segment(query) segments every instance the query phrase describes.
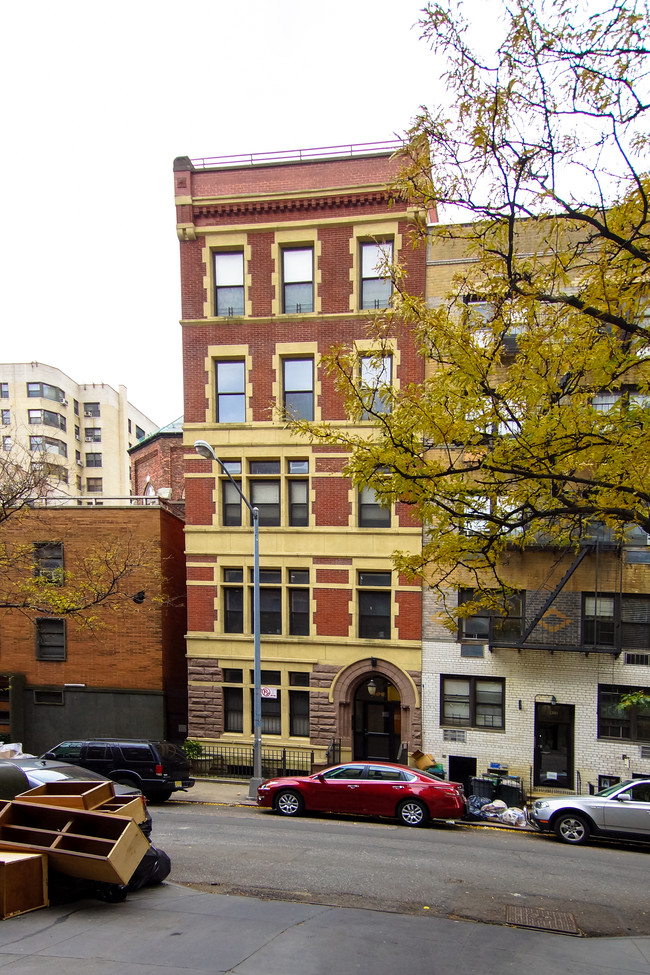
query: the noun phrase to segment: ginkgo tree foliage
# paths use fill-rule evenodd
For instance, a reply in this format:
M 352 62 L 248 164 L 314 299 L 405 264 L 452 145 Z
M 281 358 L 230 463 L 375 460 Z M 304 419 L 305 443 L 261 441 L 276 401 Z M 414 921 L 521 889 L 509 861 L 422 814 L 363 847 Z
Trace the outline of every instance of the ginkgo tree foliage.
M 443 587 L 461 576 L 488 590 L 496 584 L 508 551 L 541 544 L 575 548 L 604 530 L 619 539 L 650 531 L 650 258 L 648 208 L 649 15 L 645 3 L 623 0 L 601 4 L 544 0 L 511 0 L 497 5 L 500 17 L 491 28 L 492 49 L 476 48 L 460 2 L 428 4 L 421 23 L 423 37 L 444 67 L 444 107 L 421 109 L 400 153 L 403 169 L 392 190 L 420 213 L 434 213 L 452 220 L 416 228 L 433 255 L 458 265 L 443 292 L 411 297 L 398 267 L 385 268 L 394 278 L 392 305 L 369 324 L 378 365 L 400 334 L 412 338 L 425 361 L 424 382 L 371 389 L 360 370 L 361 351 L 337 347 L 324 360 L 347 399 L 347 424 L 296 424 L 302 433 L 350 450 L 347 472 L 356 484 L 373 488 L 382 503 L 408 502 L 426 527 L 420 555 L 395 555 L 399 568 L 424 574 L 431 585 Z
M 34 539 L 49 539 L 51 532 L 48 511 L 50 505 L 57 503 L 58 486 L 47 465 L 7 452 L 0 455 L 0 610 L 16 610 L 28 615 L 68 617 L 94 627 L 110 620 L 112 612 L 132 604 L 133 597 L 142 590 L 143 584 L 160 586 L 160 553 L 124 532 L 103 538 L 89 539 L 82 550 L 73 544 L 68 549 L 79 552 L 73 558 L 67 557 L 63 567 L 51 570 L 40 564 Z M 147 607 L 156 602 L 156 594 L 149 592 Z M 67 539 L 74 537 L 75 526 L 71 523 Z M 138 612 L 147 611 L 141 605 Z

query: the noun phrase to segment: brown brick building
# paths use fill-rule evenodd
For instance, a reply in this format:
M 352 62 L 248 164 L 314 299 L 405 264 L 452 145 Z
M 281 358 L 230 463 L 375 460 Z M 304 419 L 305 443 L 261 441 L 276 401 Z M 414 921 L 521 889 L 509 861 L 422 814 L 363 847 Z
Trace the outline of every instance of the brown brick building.
M 145 567 L 134 570 L 127 582 L 128 593 L 145 593 L 144 602 L 136 603 L 127 598 L 114 609 L 95 611 L 96 625 L 84 625 L 73 618 L 58 618 L 11 608 L 0 610 L 0 731 L 23 743 L 25 750 L 39 754 L 65 737 L 113 735 L 184 738 L 187 724 L 184 636 L 186 624 L 183 519 L 162 501 L 143 506 L 131 505 L 127 499 L 123 505 L 66 507 L 59 503 L 13 515 L 3 524 L 3 543 L 9 546 L 21 546 L 25 552 L 46 542 L 52 563 L 79 578 L 84 560 L 100 560 L 104 551 L 115 546 L 123 558 L 142 548 L 148 553 Z
M 380 266 L 381 259 L 403 263 L 410 293 L 424 294 L 425 254 L 411 245 L 409 209 L 389 199 L 387 185 L 397 171 L 389 147 L 354 147 L 318 158 L 254 158 L 235 166 L 232 159 L 193 161 L 177 158 L 174 167 L 178 235 L 180 240 L 184 362 L 188 589 L 189 733 L 208 743 L 252 742 L 252 533 L 246 509 L 217 464 L 201 459 L 191 449 L 197 439 L 207 440 L 260 514 L 261 623 L 264 744 L 312 751 L 322 760 L 332 739 L 342 739 L 343 756 L 395 758 L 403 743 L 415 748 L 420 742 L 421 592 L 394 571 L 390 555 L 396 549 L 418 550 L 422 533 L 403 504 L 383 510 L 371 491 L 357 491 L 343 473 L 346 457 L 340 448 L 312 444 L 291 434 L 282 412 L 322 422 L 349 425 L 341 396 L 319 360 L 334 344 L 354 345 L 363 379 L 395 387 L 422 379 L 424 367 L 407 334 L 390 333 L 380 359 L 367 320 L 390 303 L 391 283 Z

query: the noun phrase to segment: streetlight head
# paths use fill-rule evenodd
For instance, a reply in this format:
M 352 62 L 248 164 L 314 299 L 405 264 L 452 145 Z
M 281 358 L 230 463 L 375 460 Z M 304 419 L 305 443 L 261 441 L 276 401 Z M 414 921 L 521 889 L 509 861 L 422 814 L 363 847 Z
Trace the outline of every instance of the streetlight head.
M 205 459 L 216 460 L 216 454 L 212 447 L 205 440 L 197 440 L 194 444 L 194 448 L 197 453 Z

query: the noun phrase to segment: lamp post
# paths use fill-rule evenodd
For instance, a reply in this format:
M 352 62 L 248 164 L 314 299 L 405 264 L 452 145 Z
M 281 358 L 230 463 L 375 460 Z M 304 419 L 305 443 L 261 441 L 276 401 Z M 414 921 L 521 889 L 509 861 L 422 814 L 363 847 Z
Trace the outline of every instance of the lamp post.
M 226 466 L 217 456 L 212 446 L 205 441 L 199 440 L 194 443 L 194 450 L 204 458 L 216 462 L 222 472 L 234 486 L 243 502 L 250 512 L 252 518 L 254 533 L 253 601 L 254 670 L 253 713 L 253 775 L 249 784 L 249 798 L 257 798 L 257 788 L 262 781 L 261 722 L 261 661 L 260 638 L 260 587 L 259 564 L 259 509 L 252 505 L 243 493 L 239 485 L 232 477 Z

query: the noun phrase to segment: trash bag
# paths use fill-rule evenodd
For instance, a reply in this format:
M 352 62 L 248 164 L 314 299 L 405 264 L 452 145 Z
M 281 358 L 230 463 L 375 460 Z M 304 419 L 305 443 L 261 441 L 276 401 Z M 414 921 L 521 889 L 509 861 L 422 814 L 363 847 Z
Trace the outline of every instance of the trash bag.
M 171 871 L 171 862 L 169 856 L 163 851 L 151 845 L 143 857 L 127 885 L 128 891 L 134 891 L 146 886 L 153 885 L 163 882 Z
M 506 803 L 502 800 L 497 799 L 484 805 L 483 805 L 480 811 L 481 818 L 488 819 L 498 819 L 500 815 L 507 807 Z
M 481 814 L 482 808 L 490 803 L 490 799 L 484 796 L 476 795 L 469 796 L 467 804 L 468 808 L 468 816 L 478 819 L 482 818 Z
M 526 825 L 526 816 L 523 809 L 516 807 L 508 807 L 498 815 L 499 821 L 507 825 L 517 826 L 518 827 Z

